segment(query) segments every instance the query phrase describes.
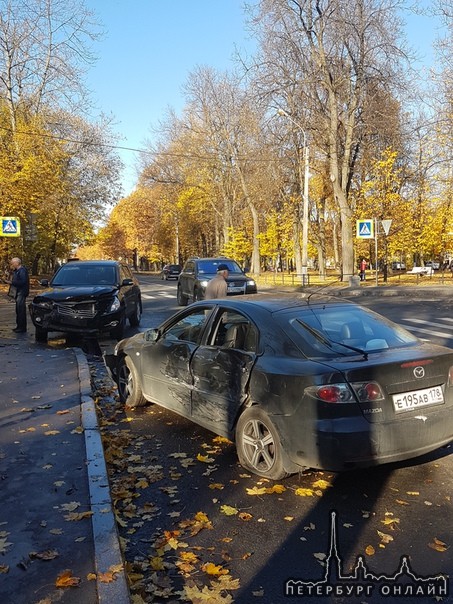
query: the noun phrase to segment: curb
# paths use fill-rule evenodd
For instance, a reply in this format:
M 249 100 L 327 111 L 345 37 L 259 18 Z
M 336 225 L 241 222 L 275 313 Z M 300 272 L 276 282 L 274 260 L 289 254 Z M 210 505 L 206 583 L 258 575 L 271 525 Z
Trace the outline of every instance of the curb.
M 131 600 L 124 565 L 112 502 L 110 494 L 110 488 L 97 416 L 94 402 L 91 395 L 91 384 L 89 368 L 86 358 L 81 349 L 73 348 L 77 360 L 80 386 L 82 426 L 84 430 L 86 448 L 89 489 L 92 518 L 92 527 L 94 542 L 97 583 L 98 602 L 104 604 L 130 604 Z M 115 567 L 114 580 L 109 583 L 99 581 L 99 574 L 108 572 L 111 567 Z

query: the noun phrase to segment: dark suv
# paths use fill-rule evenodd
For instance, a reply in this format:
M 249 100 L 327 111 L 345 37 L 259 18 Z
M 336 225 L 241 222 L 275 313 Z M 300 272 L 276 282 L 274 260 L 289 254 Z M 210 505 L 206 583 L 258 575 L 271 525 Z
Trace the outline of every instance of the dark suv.
M 61 266 L 49 282 L 46 278 L 39 283 L 47 289 L 34 297 L 29 307 L 32 320 L 35 327 L 35 336 L 37 341 L 46 343 L 49 331 L 53 331 L 85 335 L 97 335 L 103 332 L 108 332 L 116 339 L 122 339 L 126 321 L 129 320 L 131 326 L 139 326 L 142 310 L 141 294 L 138 282 L 127 265 L 120 261 L 71 261 Z
M 208 281 L 216 276 L 218 265 L 223 264 L 227 266 L 229 271 L 229 275 L 227 279 L 228 289 L 228 295 L 252 294 L 257 293 L 257 287 L 255 281 L 244 273 L 236 261 L 228 258 L 217 257 L 215 258 L 191 258 L 187 260 L 178 278 L 177 293 L 177 300 L 179 305 L 186 306 L 189 300 L 195 301 L 204 299 L 205 291 Z
M 181 266 L 178 264 L 168 264 L 163 267 L 163 268 L 161 272 L 161 279 L 164 280 L 174 279 L 177 280 L 179 275 L 181 271 Z

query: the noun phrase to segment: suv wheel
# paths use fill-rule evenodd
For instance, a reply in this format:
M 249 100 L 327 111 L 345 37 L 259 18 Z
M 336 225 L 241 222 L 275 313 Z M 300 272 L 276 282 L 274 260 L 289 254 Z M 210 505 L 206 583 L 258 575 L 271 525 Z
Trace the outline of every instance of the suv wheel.
M 181 290 L 181 287 L 178 283 L 177 292 L 177 301 L 180 306 L 187 306 L 188 302 L 188 300 L 187 296 L 185 296 Z
M 141 301 L 137 300 L 133 314 L 129 317 L 129 322 L 132 327 L 136 327 L 140 324 L 142 312 L 142 308 Z
M 48 332 L 47 330 L 37 326 L 35 328 L 35 340 L 38 342 L 47 343 L 48 339 Z
M 194 302 L 197 301 L 203 300 L 204 298 L 202 290 L 198 288 L 195 288 L 193 298 Z
M 125 326 L 125 321 L 124 317 L 122 317 L 117 327 L 110 331 L 110 334 L 112 338 L 118 340 L 116 341 L 120 341 L 123 338 Z

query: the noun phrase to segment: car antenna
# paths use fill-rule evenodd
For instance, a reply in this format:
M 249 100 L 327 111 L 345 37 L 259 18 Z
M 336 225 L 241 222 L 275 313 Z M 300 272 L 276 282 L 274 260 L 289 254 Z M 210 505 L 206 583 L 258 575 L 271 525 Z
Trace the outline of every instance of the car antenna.
M 332 286 L 334 284 L 342 281 L 341 278 L 338 278 L 333 281 L 329 283 L 310 293 L 307 298 L 307 304 L 309 304 L 310 300 L 313 295 L 317 295 L 325 289 Z

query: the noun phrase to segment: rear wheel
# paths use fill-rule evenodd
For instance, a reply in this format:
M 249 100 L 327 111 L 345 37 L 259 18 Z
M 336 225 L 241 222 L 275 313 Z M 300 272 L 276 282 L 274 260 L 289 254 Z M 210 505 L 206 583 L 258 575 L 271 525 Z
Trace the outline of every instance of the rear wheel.
M 117 380 L 118 390 L 120 401 L 131 407 L 140 407 L 147 404 L 147 400 L 144 398 L 138 376 L 137 371 L 129 357 L 125 356 L 119 362 Z
M 279 480 L 289 475 L 284 469 L 284 453 L 277 430 L 266 413 L 257 407 L 253 406 L 246 409 L 239 418 L 236 430 L 236 447 L 239 460 L 242 466 L 256 474 L 274 480 Z
M 177 301 L 180 306 L 187 306 L 188 300 L 187 296 L 184 295 L 181 289 L 181 287 L 182 286 L 178 285 L 177 290 Z
M 35 340 L 38 342 L 47 343 L 48 339 L 48 332 L 47 330 L 40 327 L 36 326 L 35 331 Z

